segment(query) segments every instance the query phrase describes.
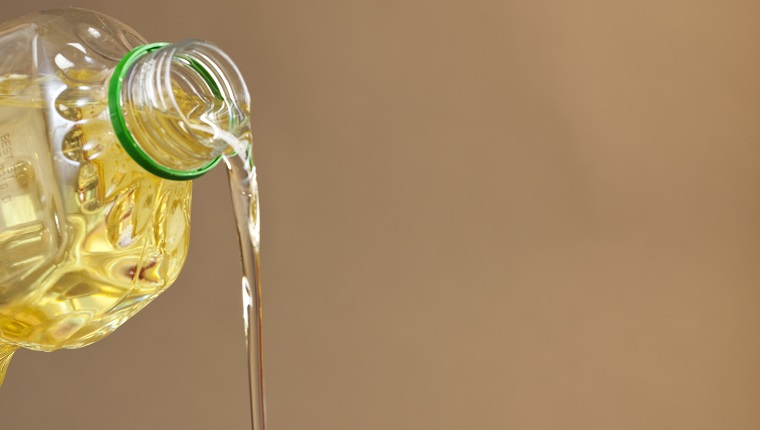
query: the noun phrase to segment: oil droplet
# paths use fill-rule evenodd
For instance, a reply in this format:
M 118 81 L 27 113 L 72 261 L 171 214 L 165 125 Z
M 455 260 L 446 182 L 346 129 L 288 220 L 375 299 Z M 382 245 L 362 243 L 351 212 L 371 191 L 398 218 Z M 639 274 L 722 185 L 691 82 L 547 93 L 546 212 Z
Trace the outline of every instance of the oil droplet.
M 81 193 L 91 190 L 96 189 L 99 182 L 99 177 L 97 173 L 97 167 L 92 163 L 85 163 L 80 167 L 79 174 L 77 184 L 77 191 Z
M 85 162 L 80 167 L 77 182 L 77 192 L 81 208 L 83 212 L 90 213 L 99 210 L 102 206 L 99 189 L 100 181 L 100 177 L 97 166 L 93 163 Z
M 79 125 L 75 125 L 66 134 L 63 138 L 62 145 L 62 154 L 68 159 L 77 162 L 81 162 L 83 159 L 82 149 L 84 145 L 85 137 L 83 128 Z

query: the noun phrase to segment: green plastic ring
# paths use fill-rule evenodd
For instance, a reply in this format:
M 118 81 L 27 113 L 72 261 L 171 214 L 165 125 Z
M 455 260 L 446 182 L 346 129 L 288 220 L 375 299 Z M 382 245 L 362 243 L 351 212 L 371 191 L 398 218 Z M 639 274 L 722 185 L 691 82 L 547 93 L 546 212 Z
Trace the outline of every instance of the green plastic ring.
M 208 164 L 200 168 L 188 171 L 178 170 L 165 167 L 153 160 L 138 144 L 126 125 L 120 101 L 122 88 L 124 79 L 132 64 L 140 57 L 168 45 L 168 43 L 153 43 L 140 46 L 132 50 L 122 58 L 115 68 L 109 84 L 108 98 L 109 112 L 114 131 L 122 146 L 129 155 L 142 167 L 149 172 L 164 179 L 175 180 L 190 180 L 205 174 L 221 161 L 222 155 L 216 158 Z M 181 58 L 200 75 L 209 86 L 214 95 L 221 99 L 221 93 L 218 84 L 204 67 L 191 59 Z

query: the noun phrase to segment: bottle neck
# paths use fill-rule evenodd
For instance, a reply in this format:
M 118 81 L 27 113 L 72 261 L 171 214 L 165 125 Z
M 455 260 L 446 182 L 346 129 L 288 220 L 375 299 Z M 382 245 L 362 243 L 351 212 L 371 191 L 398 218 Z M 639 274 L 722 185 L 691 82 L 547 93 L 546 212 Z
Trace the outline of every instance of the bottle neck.
M 191 179 L 205 173 L 219 161 L 221 154 L 243 141 L 245 145 L 250 141 L 249 120 L 249 95 L 239 71 L 226 54 L 209 42 L 189 40 L 174 44 L 156 44 L 138 48 L 126 57 L 114 73 L 109 103 L 118 105 L 111 113 L 117 135 L 127 151 L 142 166 L 153 173 L 169 179 Z M 119 81 L 118 88 L 114 88 L 114 79 Z

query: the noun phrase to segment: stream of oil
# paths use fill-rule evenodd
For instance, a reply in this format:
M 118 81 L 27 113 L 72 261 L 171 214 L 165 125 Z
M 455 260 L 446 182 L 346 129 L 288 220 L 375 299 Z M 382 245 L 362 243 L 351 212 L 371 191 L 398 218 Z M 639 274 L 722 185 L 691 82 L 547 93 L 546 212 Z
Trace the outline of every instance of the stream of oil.
M 221 136 L 236 151 L 236 155 L 225 156 L 232 200 L 237 226 L 243 272 L 242 281 L 243 312 L 248 359 L 249 385 L 252 424 L 253 430 L 266 430 L 266 414 L 263 365 L 262 318 L 261 293 L 259 269 L 260 231 L 260 218 L 258 192 L 255 167 L 250 146 L 232 136 Z

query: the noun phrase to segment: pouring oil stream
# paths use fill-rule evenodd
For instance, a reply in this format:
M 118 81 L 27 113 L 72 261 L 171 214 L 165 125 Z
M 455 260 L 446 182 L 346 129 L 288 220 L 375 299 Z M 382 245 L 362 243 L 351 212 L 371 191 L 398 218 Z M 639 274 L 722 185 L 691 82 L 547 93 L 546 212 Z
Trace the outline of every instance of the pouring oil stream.
M 228 132 L 216 129 L 217 136 L 224 140 L 237 153 L 233 155 L 225 155 L 224 160 L 227 167 L 232 201 L 238 234 L 243 272 L 242 281 L 243 314 L 247 351 L 251 416 L 253 430 L 266 430 L 265 389 L 263 367 L 263 345 L 261 293 L 259 268 L 260 228 L 258 189 L 251 147 L 249 143 L 238 139 Z

